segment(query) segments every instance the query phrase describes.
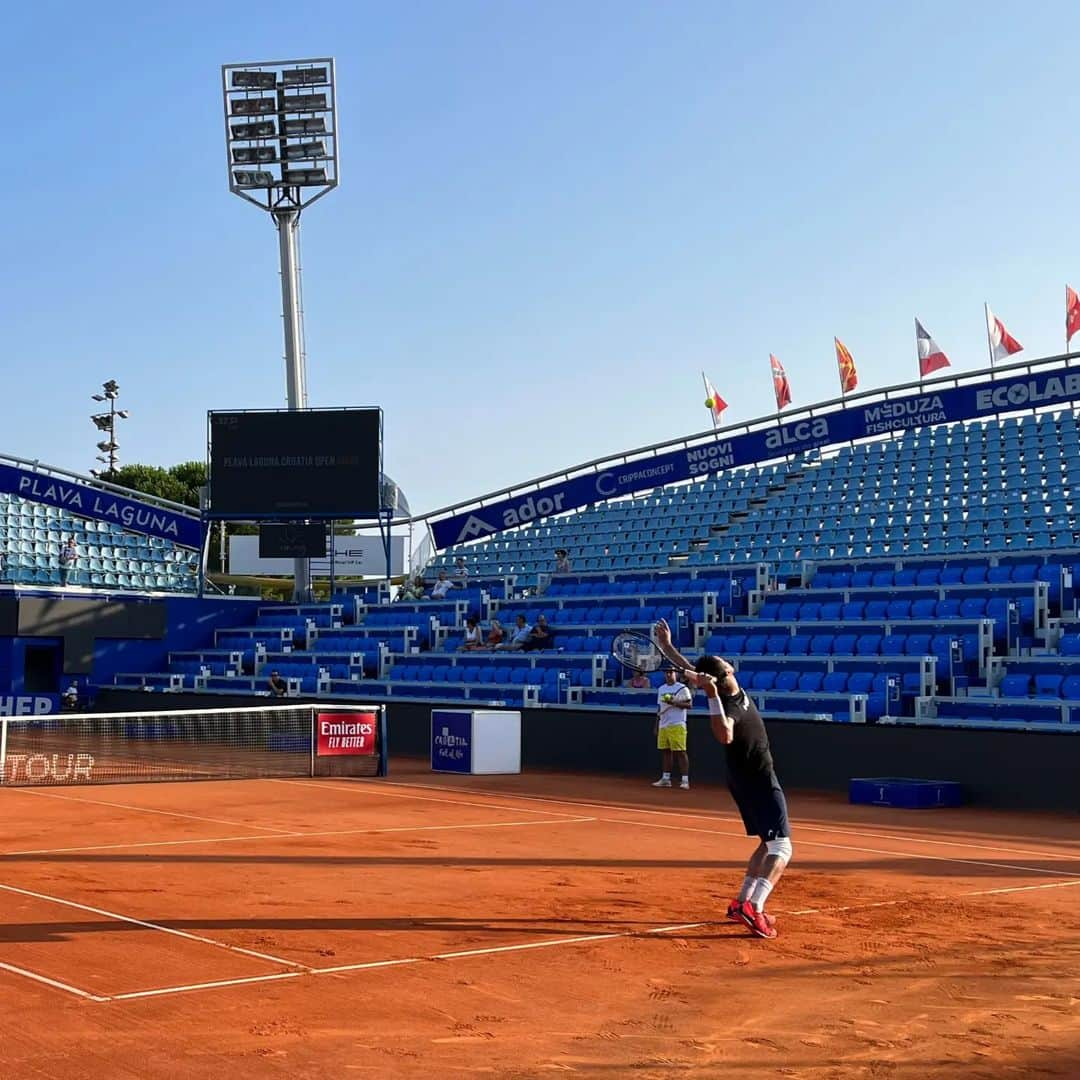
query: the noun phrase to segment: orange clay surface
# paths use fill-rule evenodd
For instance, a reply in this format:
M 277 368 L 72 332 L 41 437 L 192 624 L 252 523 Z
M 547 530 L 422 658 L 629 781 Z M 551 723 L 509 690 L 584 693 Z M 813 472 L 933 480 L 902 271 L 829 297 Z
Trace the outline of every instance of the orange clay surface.
M 789 792 L 796 857 L 771 902 L 781 937 L 767 943 L 721 918 L 751 849 L 724 789 L 654 790 L 642 781 L 553 774 L 465 778 L 433 776 L 419 764 L 396 762 L 388 780 L 249 781 L 0 790 L 0 1076 L 7 1078 L 290 1077 L 628 1077 L 987 1078 L 1080 1075 L 1080 818 L 964 810 L 912 812 L 850 806 L 839 799 Z

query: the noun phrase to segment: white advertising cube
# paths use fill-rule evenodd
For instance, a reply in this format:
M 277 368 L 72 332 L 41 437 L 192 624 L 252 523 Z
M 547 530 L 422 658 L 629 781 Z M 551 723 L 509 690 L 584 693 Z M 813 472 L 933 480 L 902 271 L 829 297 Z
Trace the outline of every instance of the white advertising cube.
M 521 772 L 521 713 L 517 711 L 498 710 L 434 709 L 431 715 L 431 767 L 433 771 L 452 772 L 467 774 L 516 774 Z

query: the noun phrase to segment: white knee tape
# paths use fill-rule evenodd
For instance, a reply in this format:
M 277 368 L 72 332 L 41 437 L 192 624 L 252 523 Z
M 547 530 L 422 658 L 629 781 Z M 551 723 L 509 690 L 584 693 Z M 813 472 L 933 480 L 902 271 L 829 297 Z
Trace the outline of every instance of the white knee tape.
M 767 854 L 783 858 L 785 862 L 790 861 L 793 852 L 793 848 L 789 838 L 781 838 L 772 840 L 766 842 Z

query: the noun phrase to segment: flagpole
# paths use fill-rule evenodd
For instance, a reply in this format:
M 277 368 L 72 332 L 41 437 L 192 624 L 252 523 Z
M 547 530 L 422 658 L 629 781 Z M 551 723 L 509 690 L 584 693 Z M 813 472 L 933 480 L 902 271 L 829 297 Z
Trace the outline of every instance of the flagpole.
M 984 313 L 987 332 L 988 344 L 988 350 L 991 370 L 994 368 L 994 353 L 990 327 L 990 315 L 988 302 L 984 302 Z
M 703 370 L 701 373 L 705 390 L 706 399 L 710 399 L 712 396 L 707 378 Z M 714 429 L 714 432 L 717 428 L 717 421 L 715 407 L 709 409 Z

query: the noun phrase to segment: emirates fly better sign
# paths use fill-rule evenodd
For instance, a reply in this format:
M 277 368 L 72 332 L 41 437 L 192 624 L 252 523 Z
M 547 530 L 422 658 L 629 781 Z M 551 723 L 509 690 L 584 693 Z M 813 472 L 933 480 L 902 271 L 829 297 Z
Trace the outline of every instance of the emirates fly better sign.
M 376 731 L 377 715 L 372 712 L 335 712 L 316 714 L 317 732 L 316 751 L 318 756 L 349 755 L 373 755 L 376 749 Z

